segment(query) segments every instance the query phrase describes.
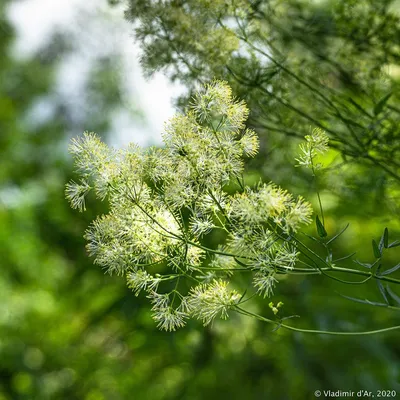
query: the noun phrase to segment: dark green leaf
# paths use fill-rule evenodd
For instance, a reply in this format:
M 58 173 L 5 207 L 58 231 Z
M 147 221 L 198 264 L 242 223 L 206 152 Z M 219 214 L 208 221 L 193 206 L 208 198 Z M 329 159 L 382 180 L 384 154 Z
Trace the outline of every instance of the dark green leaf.
M 381 252 L 375 240 L 373 238 L 372 242 L 372 246 L 374 255 L 376 258 L 380 258 L 381 256 Z
M 322 243 L 320 240 L 312 236 L 307 234 L 307 233 L 302 232 L 304 235 L 313 240 L 317 242 L 318 243 Z
M 243 293 L 240 299 L 237 304 L 240 304 L 245 296 L 247 292 L 247 288 Z
M 343 233 L 344 233 L 349 226 L 349 222 L 342 230 L 327 242 L 326 244 L 330 244 L 331 243 L 336 239 Z
M 290 316 L 283 317 L 279 320 L 283 321 L 289 319 L 296 318 L 300 318 L 300 316 L 298 315 L 292 315 Z
M 373 116 L 371 115 L 362 107 L 351 98 L 347 99 L 359 110 L 369 117 L 369 118 L 373 118 Z
M 389 294 L 392 299 L 396 301 L 396 303 L 400 305 L 400 297 L 393 292 L 389 286 L 387 286 L 386 289 L 387 293 Z
M 237 263 L 241 266 L 246 268 L 250 266 L 242 262 L 236 257 L 234 257 L 234 259 L 236 262 Z
M 317 214 L 316 219 L 316 224 L 318 235 L 322 238 L 326 237 L 327 235 L 327 233 L 324 226 L 321 222 Z
M 374 109 L 374 113 L 376 117 L 383 109 L 385 105 L 391 96 L 392 94 L 393 93 L 389 93 L 382 98 L 379 101 L 375 106 Z
M 326 262 L 331 263 L 332 263 L 332 250 L 330 249 L 328 249 L 328 254 L 326 258 Z
M 340 296 L 350 300 L 353 301 L 364 304 L 377 306 L 386 307 L 387 307 L 387 304 L 383 303 L 373 302 L 369 300 L 366 299 L 364 300 L 358 298 L 354 298 L 352 297 L 340 294 L 339 294 Z
M 350 258 L 356 254 L 356 252 L 354 252 L 348 255 L 332 261 L 334 262 L 335 263 L 342 261 L 343 261 Z
M 379 244 L 379 250 L 382 255 L 383 248 L 386 248 L 385 243 L 385 235 L 389 234 L 385 232 L 388 232 L 386 227 L 381 237 Z
M 388 248 L 391 248 L 395 247 L 400 246 L 400 242 L 399 240 L 395 240 L 397 241 L 391 243 L 391 244 L 388 245 Z
M 383 286 L 381 282 L 382 281 L 377 280 L 377 285 L 385 301 L 388 305 L 390 304 L 388 299 L 387 296 L 387 292 L 385 288 Z
M 400 268 L 400 263 L 390 269 L 383 272 L 382 272 L 380 276 L 383 276 L 388 275 L 394 272 Z
M 386 248 L 388 248 L 388 228 L 385 228 L 383 236 L 383 241 L 385 249 Z
M 275 332 L 280 328 L 282 324 L 281 323 L 277 324 L 277 326 L 270 332 Z
M 279 69 L 276 69 L 266 74 L 264 78 L 266 83 L 267 82 L 270 81 L 279 71 Z
M 355 262 L 357 264 L 370 269 L 374 264 L 367 263 L 363 263 L 357 260 L 353 260 L 353 262 Z
M 382 266 L 382 263 L 380 263 L 377 268 L 376 271 L 376 275 L 380 275 L 380 271 Z

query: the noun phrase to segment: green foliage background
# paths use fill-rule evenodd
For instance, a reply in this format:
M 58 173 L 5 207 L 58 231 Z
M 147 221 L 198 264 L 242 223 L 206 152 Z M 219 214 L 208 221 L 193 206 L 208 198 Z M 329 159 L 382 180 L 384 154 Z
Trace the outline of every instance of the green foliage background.
M 38 126 L 27 118 L 33 103 L 53 89 L 56 61 L 69 49 L 56 42 L 37 57 L 23 61 L 14 59 L 10 51 L 14 33 L 4 13 L 7 0 L 0 4 L 0 235 L 0 399 L 168 399 L 312 399 L 314 390 L 400 390 L 400 350 L 398 333 L 356 338 L 311 336 L 279 330 L 273 334 L 269 325 L 236 316 L 205 329 L 195 322 L 175 333 L 158 332 L 152 320 L 146 300 L 135 297 L 120 278 L 107 276 L 85 255 L 83 233 L 94 216 L 105 211 L 102 204 L 91 203 L 91 211 L 81 214 L 70 209 L 64 198 L 64 185 L 72 176 L 71 163 L 64 152 L 71 131 L 78 136 L 77 126 L 60 103 L 52 120 Z M 356 251 L 359 261 L 373 260 L 371 238 L 378 239 L 386 225 L 393 240 L 400 237 L 398 161 L 399 149 L 399 44 L 398 5 L 387 1 L 330 2 L 278 1 L 233 2 L 230 9 L 225 1 L 181 1 L 159 2 L 130 0 L 127 16 L 140 24 L 136 35 L 146 44 L 143 61 L 148 72 L 164 69 L 170 77 L 192 88 L 215 77 L 228 79 L 238 97 L 245 98 L 252 112 L 250 124 L 260 133 L 262 144 L 260 156 L 249 165 L 248 182 L 269 179 L 317 203 L 311 175 L 293 166 L 298 141 L 316 124 L 332 129 L 333 149 L 325 161 L 331 166 L 321 180 L 327 232 L 333 234 L 350 221 L 350 228 L 336 245 L 337 258 Z M 344 300 L 338 293 L 381 302 L 380 293 L 374 282 L 358 286 L 340 284 L 320 276 L 283 279 L 272 301 L 283 300 L 288 314 L 300 314 L 299 327 L 339 330 L 362 330 L 400 324 L 396 313 Z M 236 52 L 240 41 L 233 30 L 224 30 L 216 23 L 229 15 L 260 27 L 254 42 L 268 39 L 277 51 L 271 52 L 278 62 L 310 85 L 319 76 L 318 90 L 339 108 L 339 115 L 329 104 L 276 64 L 266 63 L 257 51 Z M 78 130 L 88 129 L 103 133 L 110 124 L 110 110 L 119 100 L 115 79 L 103 79 L 115 72 L 112 61 L 93 72 L 93 86 L 97 100 Z M 284 103 L 304 109 L 315 122 L 301 116 Z M 262 314 L 269 316 L 268 301 L 258 300 Z M 399 263 L 399 252 L 393 251 L 386 265 Z M 242 5 L 251 5 L 253 14 L 240 14 Z M 383 80 L 381 70 L 390 67 L 391 75 Z M 392 94 L 387 103 L 379 105 L 388 93 Z M 360 142 L 350 136 L 353 129 Z M 184 109 L 184 98 L 178 104 Z

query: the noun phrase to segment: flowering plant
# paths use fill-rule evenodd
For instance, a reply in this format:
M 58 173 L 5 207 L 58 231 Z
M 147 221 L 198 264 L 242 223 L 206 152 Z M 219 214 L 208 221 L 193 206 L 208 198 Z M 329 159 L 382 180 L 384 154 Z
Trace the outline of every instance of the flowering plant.
M 293 330 L 308 331 L 283 324 L 279 311 L 283 303 L 279 302 L 276 307 L 270 303 L 275 319 L 264 318 L 242 308 L 242 304 L 256 294 L 266 297 L 272 294 L 279 276 L 295 273 L 320 274 L 342 271 L 382 279 L 378 274 L 336 267 L 330 259 L 324 260 L 303 244 L 296 235 L 301 227 L 311 223 L 312 206 L 301 197 L 295 197 L 273 183 L 260 183 L 253 187 L 246 186 L 244 179 L 244 158 L 256 156 L 259 145 L 256 133 L 245 125 L 249 112 L 245 103 L 235 99 L 227 83 L 215 80 L 197 93 L 185 115 L 177 115 L 167 124 L 163 136 L 165 147 L 142 150 L 133 144 L 122 150 L 111 149 L 92 133 L 85 133 L 81 138 L 73 140 L 70 149 L 81 177 L 81 181 L 67 184 L 66 195 L 74 209 L 85 210 L 85 196 L 93 189 L 98 198 L 109 201 L 110 211 L 93 222 L 85 234 L 89 254 L 95 257 L 95 262 L 110 272 L 125 276 L 128 285 L 137 296 L 144 291 L 152 304 L 153 318 L 161 329 L 172 331 L 185 325 L 188 318 L 197 318 L 207 325 L 217 317 L 226 318 L 231 310 Z M 322 130 L 315 130 L 302 147 L 298 163 L 314 170 L 320 166 L 314 163 L 314 158 L 327 150 L 328 138 Z M 245 274 L 254 292 L 246 298 L 246 293 L 236 281 L 238 274 Z M 317 216 L 317 226 L 321 239 L 327 235 L 324 226 Z M 308 262 L 301 261 L 307 268 L 297 268 L 300 254 L 307 256 Z M 205 244 L 211 235 L 217 244 L 210 247 Z M 327 250 L 337 236 L 323 243 Z M 382 277 L 388 281 L 398 281 L 388 277 Z

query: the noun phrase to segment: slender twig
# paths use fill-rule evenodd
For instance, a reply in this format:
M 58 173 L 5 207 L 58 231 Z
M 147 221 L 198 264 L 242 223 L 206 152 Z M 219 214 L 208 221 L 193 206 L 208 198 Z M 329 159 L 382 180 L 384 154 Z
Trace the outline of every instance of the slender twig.
M 341 336 L 352 336 L 369 335 L 378 334 L 400 329 L 400 325 L 386 328 L 368 331 L 349 332 L 331 331 L 315 330 L 298 328 L 285 324 L 280 321 L 276 321 L 263 317 L 259 315 L 246 310 L 236 305 L 234 308 L 237 312 L 257 319 L 261 321 L 265 322 L 293 331 L 310 334 L 319 334 Z

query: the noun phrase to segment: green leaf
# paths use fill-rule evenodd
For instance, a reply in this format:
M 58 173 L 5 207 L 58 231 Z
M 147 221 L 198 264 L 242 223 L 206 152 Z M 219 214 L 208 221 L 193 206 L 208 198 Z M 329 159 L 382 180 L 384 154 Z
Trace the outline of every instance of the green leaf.
M 342 261 L 343 261 L 350 258 L 356 254 L 356 252 L 354 252 L 346 256 L 333 260 L 332 262 L 335 263 Z M 368 264 L 368 265 L 372 266 L 369 264 Z
M 382 266 L 382 263 L 380 263 L 377 268 L 376 271 L 376 275 L 379 276 L 380 275 L 380 271 Z
M 388 285 L 386 288 L 386 290 L 387 292 L 396 303 L 400 305 L 400 297 L 395 294 Z
M 382 255 L 383 248 L 386 248 L 385 243 L 385 235 L 386 237 L 386 241 L 387 243 L 388 231 L 386 227 L 381 237 L 379 244 L 379 250 Z
M 383 240 L 384 248 L 388 248 L 388 228 L 386 227 L 383 234 Z
M 242 262 L 236 257 L 234 257 L 234 259 L 236 262 L 237 263 L 241 266 L 246 268 L 250 266 Z
M 344 233 L 349 226 L 349 222 L 342 230 L 327 242 L 326 244 L 330 244 L 331 243 L 336 239 L 342 234 Z
M 377 285 L 382 295 L 382 296 L 387 304 L 389 305 L 390 304 L 387 296 L 387 292 L 385 288 L 384 288 L 382 284 L 378 279 L 377 282 L 376 280 L 377 284 Z
M 349 300 L 364 304 L 370 305 L 383 307 L 387 307 L 387 304 L 383 303 L 374 302 L 366 299 L 364 300 L 357 298 L 352 297 L 340 294 L 339 294 L 340 296 Z
M 351 98 L 348 98 L 349 101 L 359 110 L 370 118 L 373 118 L 373 116 L 368 113 L 365 109 Z
M 237 304 L 240 304 L 245 296 L 247 292 L 247 288 L 242 295 L 240 299 Z
M 300 316 L 298 315 L 293 315 L 289 316 L 283 317 L 279 320 L 282 321 L 289 319 L 296 318 L 300 318 Z
M 383 272 L 382 272 L 380 276 L 383 276 L 388 275 L 394 272 L 400 268 L 400 263 L 395 266 L 391 268 L 390 269 Z
M 271 332 L 276 332 L 279 328 L 280 330 L 280 328 L 282 324 L 280 321 L 277 325 Z
M 318 243 L 322 243 L 320 240 L 312 236 L 307 234 L 308 233 L 302 232 L 304 235 L 313 240 L 317 242 Z
M 363 263 L 357 260 L 353 260 L 353 262 L 355 262 L 357 264 L 370 269 L 374 264 L 367 263 Z
M 321 222 L 317 214 L 316 219 L 316 224 L 318 235 L 322 238 L 326 237 L 327 235 L 327 233 L 324 226 Z
M 397 241 L 391 243 L 391 244 L 388 245 L 388 248 L 391 248 L 395 247 L 400 246 L 400 242 L 399 240 L 395 240 Z
M 374 109 L 374 113 L 376 117 L 383 109 L 385 105 L 391 96 L 392 94 L 393 93 L 389 93 L 382 98 L 379 101 L 375 106 Z
M 381 256 L 382 255 L 380 250 L 375 240 L 373 238 L 372 242 L 372 246 L 374 254 L 374 255 L 376 258 L 380 258 Z
M 330 263 L 332 263 L 332 259 L 333 257 L 332 250 L 330 249 L 326 249 L 328 250 L 328 254 L 326 258 L 326 261 Z

